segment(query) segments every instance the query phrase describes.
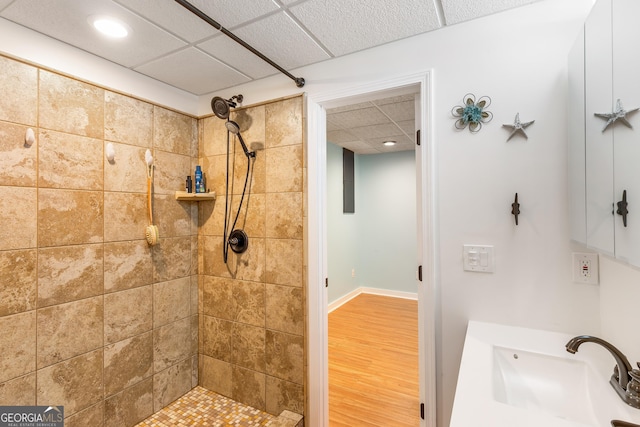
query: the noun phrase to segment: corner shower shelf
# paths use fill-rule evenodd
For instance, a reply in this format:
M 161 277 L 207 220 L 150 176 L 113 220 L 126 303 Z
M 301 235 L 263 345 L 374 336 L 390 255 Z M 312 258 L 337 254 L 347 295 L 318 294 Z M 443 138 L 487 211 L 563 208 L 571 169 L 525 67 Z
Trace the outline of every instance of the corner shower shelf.
M 175 199 L 182 201 L 197 201 L 214 200 L 216 195 L 215 196 L 215 192 L 201 193 L 189 193 L 185 191 L 175 191 Z

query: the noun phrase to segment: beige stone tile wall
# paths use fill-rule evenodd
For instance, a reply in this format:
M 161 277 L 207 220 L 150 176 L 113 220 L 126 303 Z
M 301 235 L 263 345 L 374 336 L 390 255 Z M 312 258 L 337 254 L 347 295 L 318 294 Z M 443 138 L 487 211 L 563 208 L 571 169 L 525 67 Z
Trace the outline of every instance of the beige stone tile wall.
M 302 95 L 262 105 L 235 110 L 230 118 L 239 124 L 242 136 L 249 148 L 257 153 L 252 165 L 250 185 L 243 204 L 237 227 L 245 230 L 249 237 L 248 250 L 242 254 L 229 253 L 228 264 L 223 263 L 222 247 L 224 225 L 227 134 L 224 121 L 214 116 L 200 119 L 200 161 L 211 189 L 217 193 L 216 201 L 200 202 L 200 361 L 200 385 L 218 393 L 276 415 L 286 409 L 303 415 L 305 402 L 304 348 L 305 318 L 304 253 L 304 101 Z M 235 216 L 243 188 L 247 162 L 240 145 L 237 141 L 232 146 L 236 154 L 231 156 L 231 210 Z
M 0 299 L 0 405 L 65 405 L 66 426 L 132 426 L 182 395 L 198 384 L 198 315 L 197 204 L 190 202 L 176 202 L 173 193 L 183 188 L 186 175 L 191 174 L 198 155 L 198 120 L 139 100 L 0 56 Z M 145 149 L 151 149 L 155 159 L 154 218 L 161 235 L 160 244 L 150 249 L 144 237 L 147 222 Z M 107 143 L 113 143 L 116 153 L 115 162 L 109 163 L 103 154 Z M 36 141 L 32 146 L 24 145 L 27 128 L 34 130 Z

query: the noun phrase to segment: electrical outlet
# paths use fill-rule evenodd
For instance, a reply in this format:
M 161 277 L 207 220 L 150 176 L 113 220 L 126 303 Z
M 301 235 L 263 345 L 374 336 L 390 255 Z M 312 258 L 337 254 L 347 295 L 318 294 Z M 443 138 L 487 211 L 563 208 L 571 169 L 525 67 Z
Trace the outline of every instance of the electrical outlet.
M 356 277 L 355 269 L 352 269 L 351 275 L 353 279 L 354 278 Z
M 578 283 L 592 284 L 596 285 L 599 284 L 599 276 L 598 253 L 573 253 L 573 282 Z

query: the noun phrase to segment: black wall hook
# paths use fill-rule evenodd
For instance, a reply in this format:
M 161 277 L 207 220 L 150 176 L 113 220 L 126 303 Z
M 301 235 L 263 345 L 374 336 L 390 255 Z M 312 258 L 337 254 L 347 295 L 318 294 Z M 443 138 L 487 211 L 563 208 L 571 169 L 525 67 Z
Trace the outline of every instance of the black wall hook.
M 626 190 L 623 190 L 622 200 L 616 203 L 618 208 L 616 212 L 620 215 L 622 216 L 623 222 L 624 227 L 627 227 L 627 216 L 629 212 L 628 213 L 627 205 L 628 207 L 627 199 L 627 195 Z
M 512 208 L 511 213 L 514 215 L 515 219 L 515 224 L 518 225 L 518 217 L 520 213 L 520 205 L 518 202 L 518 193 L 515 193 L 515 199 L 514 203 L 511 204 Z

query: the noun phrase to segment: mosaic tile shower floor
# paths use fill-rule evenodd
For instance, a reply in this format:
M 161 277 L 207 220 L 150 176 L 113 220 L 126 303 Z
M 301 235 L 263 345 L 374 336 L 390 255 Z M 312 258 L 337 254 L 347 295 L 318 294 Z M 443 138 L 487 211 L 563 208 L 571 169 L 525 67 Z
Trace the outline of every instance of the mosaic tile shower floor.
M 280 423 L 282 416 L 276 417 L 253 408 L 242 404 L 200 387 L 196 387 L 188 393 L 163 409 L 135 426 L 138 427 L 244 427 L 265 426 L 274 427 L 287 424 Z M 291 427 L 297 424 L 292 422 Z

